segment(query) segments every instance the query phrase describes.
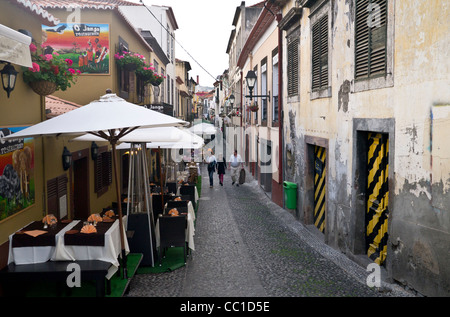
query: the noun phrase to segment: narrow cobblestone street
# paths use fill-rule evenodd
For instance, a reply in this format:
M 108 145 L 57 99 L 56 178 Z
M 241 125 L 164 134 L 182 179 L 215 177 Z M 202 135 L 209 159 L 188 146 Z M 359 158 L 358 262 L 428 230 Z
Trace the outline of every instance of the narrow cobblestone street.
M 366 284 L 367 273 L 364 268 L 358 265 L 339 252 L 331 248 L 322 242 L 287 211 L 274 204 L 263 192 L 256 182 L 247 175 L 247 182 L 239 187 L 232 186 L 229 170 L 225 176 L 223 187 L 219 185 L 216 173 L 214 181 L 214 187 L 210 189 L 206 168 L 202 167 L 202 189 L 196 223 L 195 244 L 195 251 L 191 253 L 186 266 L 169 273 L 153 274 L 143 274 L 135 276 L 130 286 L 129 297 L 309 297 L 357 297 L 414 296 L 397 285 L 382 283 L 381 291 L 369 288 Z

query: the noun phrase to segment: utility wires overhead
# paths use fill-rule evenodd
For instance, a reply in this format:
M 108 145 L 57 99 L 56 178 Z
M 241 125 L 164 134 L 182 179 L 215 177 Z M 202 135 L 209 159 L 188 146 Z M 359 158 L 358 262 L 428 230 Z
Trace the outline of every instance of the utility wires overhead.
M 210 74 L 194 57 L 178 42 L 175 37 L 161 22 L 153 13 L 143 2 L 143 0 L 139 0 L 142 4 L 149 12 L 161 26 L 167 33 L 188 55 L 193 61 L 197 64 L 212 78 L 213 78 L 216 82 L 217 78 Z

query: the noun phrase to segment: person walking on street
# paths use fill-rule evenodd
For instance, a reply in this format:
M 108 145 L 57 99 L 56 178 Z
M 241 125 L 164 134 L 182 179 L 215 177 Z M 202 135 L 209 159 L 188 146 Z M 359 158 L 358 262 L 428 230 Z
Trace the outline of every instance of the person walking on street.
M 243 162 L 241 156 L 238 154 L 236 149 L 234 152 L 235 153 L 231 155 L 229 161 L 230 162 L 229 167 L 231 169 L 232 185 L 237 181 L 239 176 L 238 174 L 240 170 L 239 167 L 241 164 L 243 169 Z M 237 183 L 237 186 L 239 186 L 239 183 Z
M 214 187 L 213 186 L 213 176 L 216 169 L 217 161 L 214 155 L 213 150 L 212 152 L 211 150 L 210 155 L 207 160 L 208 166 L 209 179 L 210 183 L 210 188 Z
M 223 177 L 225 173 L 226 165 L 225 158 L 220 153 L 219 158 L 219 159 L 217 163 L 217 170 L 219 177 L 219 182 L 222 187 L 223 185 Z

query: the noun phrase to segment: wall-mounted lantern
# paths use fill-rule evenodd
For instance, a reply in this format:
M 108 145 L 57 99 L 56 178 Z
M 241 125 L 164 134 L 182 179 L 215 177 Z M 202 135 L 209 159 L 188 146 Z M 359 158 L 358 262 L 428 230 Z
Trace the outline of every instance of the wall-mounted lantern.
M 98 156 L 98 145 L 94 142 L 92 142 L 91 147 L 91 157 L 93 161 L 97 160 Z
M 68 147 L 64 147 L 64 149 L 62 155 L 62 160 L 63 168 L 65 171 L 70 168 L 72 161 L 72 156 L 71 152 L 66 148 Z
M 15 70 L 14 66 L 9 63 L 7 63 L 5 67 L 0 71 L 1 75 L 3 88 L 7 93 L 8 98 L 10 97 L 10 93 L 14 90 L 16 82 L 18 72 Z

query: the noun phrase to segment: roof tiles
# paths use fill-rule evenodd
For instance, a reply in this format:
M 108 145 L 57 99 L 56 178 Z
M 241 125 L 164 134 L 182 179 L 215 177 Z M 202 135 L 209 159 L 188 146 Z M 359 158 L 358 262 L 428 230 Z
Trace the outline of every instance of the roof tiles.
M 141 6 L 142 4 L 134 2 L 123 0 L 29 0 L 39 6 L 46 9 L 51 8 L 77 8 L 75 7 L 94 9 L 114 9 L 120 6 Z

